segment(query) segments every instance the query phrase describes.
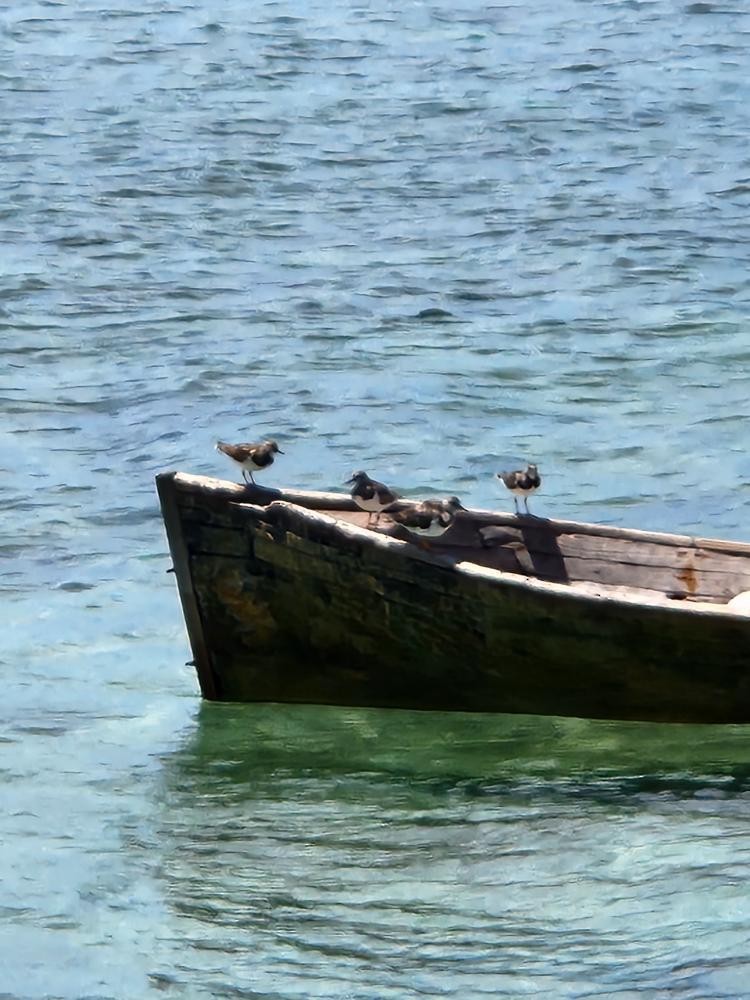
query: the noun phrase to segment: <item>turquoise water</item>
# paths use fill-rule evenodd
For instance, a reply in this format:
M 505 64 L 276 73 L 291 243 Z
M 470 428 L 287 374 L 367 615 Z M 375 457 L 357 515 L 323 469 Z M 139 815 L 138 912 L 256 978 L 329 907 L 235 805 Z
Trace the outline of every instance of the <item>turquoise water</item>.
M 274 434 L 284 450 L 269 481 L 330 489 L 360 466 L 412 494 L 448 490 L 479 506 L 507 506 L 492 473 L 511 462 L 537 460 L 545 482 L 531 509 L 550 515 L 750 539 L 750 463 L 745 448 L 750 411 L 748 73 L 750 18 L 739 5 L 665 0 L 608 3 L 532 0 L 524 5 L 327 3 L 115 4 L 7 3 L 0 11 L 0 262 L 0 586 L 2 607 L 0 996 L 21 1000 L 143 997 L 597 997 L 748 997 L 750 741 L 742 729 L 692 729 L 566 721 L 200 705 L 153 490 L 153 474 L 167 468 L 232 475 L 212 442 Z

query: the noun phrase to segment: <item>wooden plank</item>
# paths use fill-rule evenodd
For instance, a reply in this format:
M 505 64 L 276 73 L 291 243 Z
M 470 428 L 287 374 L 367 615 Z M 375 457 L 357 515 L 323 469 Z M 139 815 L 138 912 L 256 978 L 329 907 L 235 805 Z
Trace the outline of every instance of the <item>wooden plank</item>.
M 572 556 L 580 559 L 666 568 L 690 566 L 700 568 L 701 572 L 733 573 L 750 575 L 750 554 L 737 554 L 693 546 L 675 546 L 659 543 L 574 533 L 561 533 L 530 529 L 524 532 L 504 527 L 488 526 L 481 529 L 481 536 L 488 546 L 508 544 L 513 538 L 531 552 L 560 554 L 565 558 Z
M 190 552 L 213 553 L 219 555 L 229 555 L 241 558 L 249 558 L 252 554 L 252 543 L 248 535 L 247 524 L 240 529 L 223 525 L 200 523 L 183 519 L 182 524 L 184 539 Z
M 206 641 L 203 622 L 193 586 L 189 553 L 184 539 L 174 486 L 175 474 L 161 474 L 156 477 L 157 488 L 168 542 L 192 653 L 202 695 L 211 701 L 221 698 L 221 684 L 215 672 L 209 647 Z
M 724 601 L 747 588 L 747 584 L 735 581 L 733 577 L 716 574 L 704 574 L 699 576 L 698 572 L 671 567 L 645 567 L 624 563 L 599 563 L 569 557 L 565 560 L 569 581 L 598 583 L 621 588 L 656 590 L 666 595 L 682 599 L 693 598 L 704 600 Z
M 175 488 L 180 492 L 180 502 L 192 494 L 207 499 L 224 503 L 231 501 L 266 506 L 276 500 L 283 500 L 303 506 L 309 509 L 356 510 L 356 506 L 348 493 L 320 492 L 289 489 L 281 490 L 260 485 L 242 485 L 212 478 L 175 473 Z
M 569 556 L 583 559 L 613 563 L 625 563 L 642 567 L 677 568 L 689 568 L 701 573 L 716 573 L 724 575 L 744 575 L 750 578 L 750 556 L 722 553 L 697 547 L 671 547 L 659 544 L 601 538 L 571 534 L 558 536 L 559 549 L 565 558 Z

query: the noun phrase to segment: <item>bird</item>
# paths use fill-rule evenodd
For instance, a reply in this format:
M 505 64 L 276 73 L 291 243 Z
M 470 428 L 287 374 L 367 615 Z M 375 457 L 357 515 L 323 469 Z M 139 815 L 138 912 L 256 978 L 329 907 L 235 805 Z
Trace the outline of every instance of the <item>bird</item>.
M 216 450 L 222 452 L 241 467 L 243 479 L 247 484 L 247 475 L 249 474 L 251 483 L 255 485 L 253 473 L 267 468 L 273 465 L 275 453 L 283 454 L 275 440 L 267 440 L 262 442 L 231 444 L 220 441 L 216 443 Z
M 398 494 L 381 482 L 371 479 L 366 472 L 360 470 L 354 473 L 345 483 L 352 486 L 351 493 L 352 498 L 358 507 L 368 513 L 368 527 L 374 513 L 377 521 L 381 513 L 398 499 Z
M 454 496 L 443 500 L 424 500 L 405 509 L 396 512 L 391 515 L 392 520 L 414 534 L 426 538 L 436 538 L 445 534 L 454 523 L 457 512 L 465 510 L 459 498 Z
M 515 511 L 519 514 L 518 497 L 523 496 L 526 512 L 530 513 L 528 505 L 528 497 L 537 491 L 541 484 L 541 477 L 535 464 L 527 464 L 526 469 L 507 472 L 503 471 L 496 474 L 498 478 L 502 480 L 504 484 L 514 495 Z

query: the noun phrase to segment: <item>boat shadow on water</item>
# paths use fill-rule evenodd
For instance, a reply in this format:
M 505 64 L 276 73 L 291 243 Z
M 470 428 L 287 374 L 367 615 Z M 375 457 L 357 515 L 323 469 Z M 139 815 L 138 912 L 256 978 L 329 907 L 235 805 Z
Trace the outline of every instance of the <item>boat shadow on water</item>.
M 642 723 L 511 715 L 428 712 L 298 705 L 201 703 L 196 728 L 184 746 L 164 762 L 174 787 L 190 786 L 196 794 L 226 794 L 230 800 L 249 798 L 291 782 L 299 793 L 315 788 L 314 794 L 345 798 L 383 794 L 383 785 L 414 799 L 456 794 L 466 797 L 580 796 L 597 800 L 637 800 L 640 796 L 663 795 L 681 798 L 705 798 L 743 795 L 750 790 L 750 731 L 748 727 Z

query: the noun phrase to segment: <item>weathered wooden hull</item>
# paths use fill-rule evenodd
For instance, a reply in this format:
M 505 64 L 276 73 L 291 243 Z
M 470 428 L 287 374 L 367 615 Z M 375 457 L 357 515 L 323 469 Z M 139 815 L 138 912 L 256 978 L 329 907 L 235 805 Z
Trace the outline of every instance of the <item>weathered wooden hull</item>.
M 271 701 L 553 715 L 676 722 L 750 722 L 750 619 L 716 607 L 679 604 L 645 605 L 634 600 L 606 598 L 441 557 L 405 542 L 358 528 L 287 502 L 238 503 L 251 493 L 238 487 L 200 489 L 185 476 L 159 475 L 158 486 L 171 551 L 202 693 L 206 698 L 231 701 Z

